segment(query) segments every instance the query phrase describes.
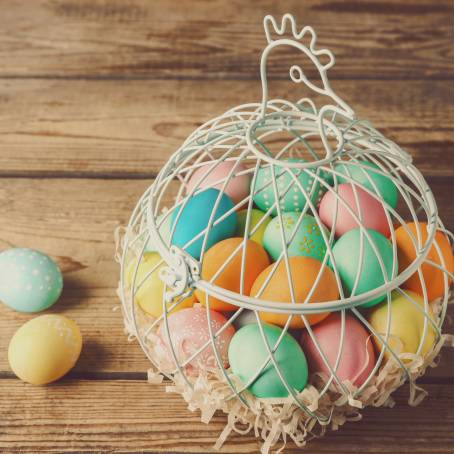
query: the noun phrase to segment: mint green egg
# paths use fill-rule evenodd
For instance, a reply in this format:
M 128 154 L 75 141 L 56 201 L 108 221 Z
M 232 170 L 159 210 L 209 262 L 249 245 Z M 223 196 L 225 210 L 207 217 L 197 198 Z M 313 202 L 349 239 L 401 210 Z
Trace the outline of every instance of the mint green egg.
M 384 236 L 380 233 L 371 229 L 366 229 L 370 235 L 372 242 L 364 235 L 363 238 L 363 256 L 361 261 L 360 248 L 361 238 L 362 234 L 360 229 L 358 228 L 349 231 L 340 237 L 333 247 L 333 257 L 347 296 L 351 296 L 354 286 L 357 274 L 360 273 L 358 284 L 354 293 L 356 295 L 362 294 L 382 286 L 385 282 L 390 280 L 397 274 L 398 264 L 395 264 L 395 269 L 394 276 L 392 275 L 393 265 L 393 250 L 391 242 Z M 385 293 L 365 303 L 360 307 L 371 307 L 383 301 L 387 294 Z M 379 260 L 372 246 L 373 243 L 383 261 L 385 273 L 381 270 Z
M 310 197 L 312 202 L 316 207 L 321 195 L 321 184 L 317 181 L 304 170 L 300 169 L 292 168 L 287 169 L 283 166 L 275 166 L 274 174 L 276 178 L 277 192 L 281 210 L 285 212 L 298 212 L 303 210 L 307 203 L 307 199 L 292 176 L 294 175 Z M 262 211 L 267 212 L 273 205 L 276 201 L 274 189 L 272 182 L 272 171 L 269 165 L 259 168 L 257 174 L 256 181 L 251 183 L 251 192 L 253 196 L 253 201 Z M 293 158 L 286 161 L 290 162 L 307 162 L 302 159 Z M 275 205 L 272 211 L 273 216 L 277 216 L 277 208 Z
M 161 238 L 168 247 L 170 244 L 170 240 L 172 219 L 172 215 L 170 214 L 164 219 L 165 214 L 163 213 L 157 217 L 156 221 L 156 225 L 159 226 L 158 230 Z M 147 243 L 145 248 L 145 252 L 158 252 L 156 248 L 154 239 L 151 235 Z
M 313 216 L 305 214 L 294 234 L 294 231 L 296 226 L 301 215 L 300 213 L 290 212 L 282 214 L 282 227 L 284 231 L 285 238 L 287 243 L 293 237 L 287 247 L 288 256 L 307 256 L 322 261 L 325 256 L 327 248 L 321 230 Z M 277 261 L 283 250 L 283 244 L 281 238 L 281 224 L 278 217 L 274 217 L 266 228 L 263 239 L 263 245 L 272 258 Z M 326 235 L 329 239 L 329 231 L 322 225 Z
M 63 286 L 63 281 L 61 272 L 57 264 L 48 256 L 38 251 L 25 248 L 13 248 L 0 253 L 0 300 L 13 309 L 20 312 L 40 312 L 50 307 L 57 301 L 61 294 Z
M 246 385 L 254 376 L 269 356 L 267 349 L 257 324 L 248 324 L 236 332 L 230 343 L 228 353 L 230 366 L 233 373 Z M 308 378 L 308 368 L 306 358 L 299 344 L 290 334 L 286 333 L 280 343 L 274 355 L 279 368 L 289 387 L 297 392 L 302 391 L 306 386 Z M 278 374 L 273 364 L 270 360 L 262 372 L 248 388 L 252 394 L 260 398 L 272 398 L 287 397 L 289 394 Z M 268 324 L 263 324 L 264 332 L 272 350 L 282 332 L 281 328 Z
M 360 161 L 360 164 L 366 166 L 370 167 L 370 169 L 365 169 L 357 165 L 353 162 L 346 161 L 338 164 L 333 169 L 349 178 L 338 176 L 338 184 L 351 182 L 349 177 L 375 194 L 378 192 L 386 203 L 388 203 L 391 207 L 396 208 L 398 201 L 398 191 L 397 187 L 390 178 L 374 171 L 374 169 L 380 170 L 380 168 L 374 163 L 367 161 Z M 375 184 L 377 189 L 374 188 L 370 179 Z

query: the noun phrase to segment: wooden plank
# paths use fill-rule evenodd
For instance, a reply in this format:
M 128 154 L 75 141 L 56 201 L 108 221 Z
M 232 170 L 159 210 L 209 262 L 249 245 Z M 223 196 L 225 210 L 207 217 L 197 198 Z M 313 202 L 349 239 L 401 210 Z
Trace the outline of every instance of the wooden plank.
M 2 380 L 0 433 L 0 449 L 4 452 L 82 452 L 112 452 L 214 452 L 213 445 L 226 422 L 225 415 L 216 415 L 209 425 L 200 423 L 198 412 L 191 413 L 180 396 L 164 393 L 164 385 L 153 386 L 141 381 L 78 381 L 66 380 L 48 387 L 34 387 L 22 384 L 15 380 Z M 358 451 L 361 442 L 361 452 L 386 453 L 390 452 L 435 454 L 452 453 L 454 413 L 454 387 L 445 385 L 430 385 L 426 387 L 430 394 L 419 408 L 407 407 L 408 389 L 402 389 L 397 392 L 398 405 L 392 409 L 367 409 L 362 422 L 348 423 L 338 431 L 329 433 L 325 438 L 311 441 L 308 447 L 311 453 L 326 453 L 349 454 Z M 259 445 L 253 437 L 236 435 L 228 440 L 221 452 L 230 453 L 257 453 Z M 285 452 L 302 452 L 290 444 Z
M 155 175 L 168 158 L 197 126 L 241 103 L 260 101 L 260 82 L 233 81 L 131 81 L 127 83 L 116 81 L 91 81 L 17 80 L 0 82 L 0 176 L 73 176 L 141 177 Z M 449 152 L 454 143 L 449 137 L 453 136 L 454 100 L 454 85 L 448 81 L 417 82 L 381 81 L 337 81 L 334 88 L 357 109 L 358 117 L 369 119 L 385 134 L 413 154 L 417 166 L 427 175 L 454 176 L 454 154 Z M 308 93 L 289 82 L 279 82 L 271 85 L 272 96 L 298 99 Z
M 15 246 L 37 248 L 55 257 L 64 272 L 65 289 L 61 300 L 51 309 L 74 318 L 81 326 L 85 342 L 84 352 L 75 370 L 79 377 L 97 374 L 145 372 L 149 366 L 140 348 L 127 342 L 123 332 L 121 314 L 112 310 L 117 303 L 115 292 L 119 274 L 118 266 L 113 259 L 114 252 L 113 233 L 116 226 L 125 224 L 136 202 L 151 181 L 142 180 L 54 179 L 0 179 L 0 201 L 3 207 L 3 214 L 0 226 L 0 250 Z M 33 315 L 18 314 L 0 304 L 0 372 L 10 371 L 7 360 L 7 348 L 9 340 L 17 328 Z M 440 214 L 450 229 L 454 228 L 454 207 L 450 199 L 450 181 L 437 178 L 430 182 L 439 202 Z M 431 371 L 431 378 L 454 377 L 454 351 L 447 351 L 443 356 L 441 366 Z M 447 330 L 454 333 L 452 325 Z
M 454 8 L 449 0 L 431 2 L 427 0 L 408 3 L 399 0 L 354 2 L 338 0 L 325 1 L 309 0 L 302 4 L 300 0 L 244 2 L 240 0 L 224 1 L 181 0 L 176 8 L 174 2 L 138 0 L 127 1 L 85 0 L 35 1 L 24 9 L 21 0 L 9 1 L 2 10 L 0 40 L 0 54 L 2 62 L 0 77 L 114 77 L 179 78 L 183 77 L 224 78 L 256 78 L 259 56 L 265 44 L 262 22 L 264 14 L 271 13 L 279 17 L 286 12 L 293 12 L 301 25 L 311 24 L 318 32 L 321 46 L 332 49 L 338 58 L 338 66 L 332 76 L 342 78 L 445 78 L 454 76 L 454 64 L 449 55 L 454 36 L 453 26 Z M 295 53 L 280 54 L 281 62 L 287 67 L 295 62 Z M 283 77 L 284 70 L 272 67 L 269 75 Z

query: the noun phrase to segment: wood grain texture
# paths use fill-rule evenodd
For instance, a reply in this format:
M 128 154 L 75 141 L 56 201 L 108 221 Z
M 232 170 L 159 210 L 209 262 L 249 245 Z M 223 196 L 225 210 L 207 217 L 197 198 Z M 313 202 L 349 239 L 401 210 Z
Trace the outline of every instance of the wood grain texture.
M 126 84 L 118 81 L 95 81 L 17 80 L 0 82 L 0 176 L 128 177 L 141 178 L 155 175 L 170 156 L 196 127 L 236 105 L 248 102 L 259 102 L 261 98 L 259 81 L 130 81 Z M 450 81 L 415 82 L 388 81 L 336 81 L 335 88 L 357 111 L 358 117 L 370 119 L 377 128 L 413 155 L 415 164 L 427 175 L 454 176 L 453 122 L 448 119 L 454 118 L 454 86 Z M 271 85 L 272 96 L 298 99 L 308 93 L 290 82 L 278 82 Z
M 214 452 L 213 445 L 226 422 L 225 416 L 221 414 L 215 416 L 209 425 L 201 424 L 198 412 L 190 413 L 181 396 L 165 393 L 164 385 L 152 386 L 143 381 L 75 381 L 67 379 L 47 387 L 33 387 L 14 380 L 3 380 L 2 384 L 8 389 L 8 395 L 0 392 L 0 411 L 7 417 L 0 419 L 0 451 L 5 452 L 185 452 L 193 453 Z M 331 432 L 325 438 L 311 441 L 309 453 L 323 453 L 350 454 L 358 451 L 372 453 L 452 453 L 454 414 L 452 410 L 454 403 L 454 390 L 452 386 L 438 385 L 428 385 L 429 395 L 418 410 L 407 405 L 408 391 L 405 387 L 396 393 L 397 406 L 393 409 L 371 408 L 365 410 L 363 421 L 348 423 L 337 432 Z M 221 452 L 228 453 L 257 453 L 259 446 L 252 436 L 235 436 L 228 440 Z M 286 453 L 302 452 L 289 444 Z
M 36 248 L 54 257 L 63 270 L 65 287 L 62 299 L 49 311 L 63 313 L 73 318 L 81 327 L 85 343 L 82 356 L 75 369 L 76 376 L 92 376 L 110 374 L 113 378 L 146 372 L 149 365 L 139 347 L 128 343 L 124 334 L 121 314 L 112 310 L 118 303 L 115 291 L 118 283 L 119 267 L 114 261 L 113 233 L 116 226 L 126 224 L 136 201 L 153 180 L 47 179 L 4 179 L 0 180 L 0 199 L 6 215 L 0 224 L 0 250 L 17 246 Z M 17 328 L 33 315 L 19 314 L 0 304 L 0 372 L 8 372 L 7 351 L 9 340 Z M 440 214 L 449 228 L 453 229 L 454 207 L 450 200 L 448 179 L 433 178 L 430 183 L 439 202 Z M 429 380 L 454 376 L 454 351 L 445 350 L 440 367 L 430 371 Z M 446 329 L 454 333 L 452 325 Z M 454 307 L 449 311 L 454 317 Z
M 311 24 L 318 31 L 320 46 L 334 50 L 339 62 L 331 77 L 340 78 L 452 78 L 454 74 L 452 54 L 454 6 L 449 0 L 405 2 L 394 0 L 379 1 L 297 0 L 243 2 L 239 0 L 226 1 L 182 0 L 177 4 L 164 0 L 136 0 L 125 2 L 121 0 L 73 0 L 33 1 L 33 11 L 24 11 L 23 1 L 2 1 L 2 26 L 0 34 L 1 77 L 76 77 L 129 78 L 133 77 L 156 78 L 255 78 L 258 73 L 259 56 L 265 42 L 262 21 L 265 14 L 281 15 L 287 12 L 293 12 L 301 25 Z M 279 60 L 287 66 L 295 61 L 293 54 L 282 53 Z M 284 77 L 285 69 L 271 68 L 270 77 Z

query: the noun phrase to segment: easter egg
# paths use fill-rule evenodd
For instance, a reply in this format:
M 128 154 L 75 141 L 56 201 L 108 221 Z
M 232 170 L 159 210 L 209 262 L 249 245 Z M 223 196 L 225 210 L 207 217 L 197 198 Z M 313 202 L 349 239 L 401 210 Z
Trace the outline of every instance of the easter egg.
M 3 251 L 0 255 L 0 300 L 13 309 L 22 312 L 37 312 L 45 310 L 51 306 L 57 301 L 61 294 L 63 286 L 62 274 L 57 264 L 48 256 L 38 251 L 25 248 L 16 248 Z
M 269 356 L 263 337 L 257 324 L 250 324 L 237 331 L 230 343 L 228 355 L 232 372 L 246 385 L 254 378 Z M 281 373 L 290 388 L 298 392 L 302 391 L 306 386 L 308 377 L 308 369 L 305 356 L 298 342 L 286 332 L 274 353 L 274 357 Z M 272 398 L 287 397 L 289 393 L 279 376 L 274 365 L 270 360 L 259 375 L 248 387 L 251 393 L 260 398 Z M 272 351 L 282 332 L 281 328 L 267 324 L 263 324 L 263 330 Z
M 375 194 L 379 194 L 392 208 L 396 208 L 398 200 L 398 190 L 396 186 L 389 177 L 380 174 L 380 168 L 374 163 L 367 161 L 360 161 L 358 164 L 353 161 L 346 161 L 335 165 L 334 170 L 346 176 L 345 177 L 339 176 L 337 179 L 339 183 L 349 183 L 353 180 L 366 188 Z M 373 183 L 376 187 L 376 190 L 373 186 Z M 364 166 L 368 167 L 370 168 L 364 168 Z M 375 169 L 379 172 L 373 170 Z
M 275 166 L 274 172 L 277 188 L 278 202 L 283 212 L 292 211 L 297 212 L 303 210 L 306 205 L 307 201 L 305 196 L 295 181 L 295 177 L 298 182 L 305 190 L 310 197 L 311 202 L 316 205 L 319 199 L 320 191 L 320 183 L 311 176 L 303 169 L 291 168 L 286 169 L 284 166 Z M 273 208 L 271 212 L 273 216 L 277 215 L 276 199 L 274 189 L 272 182 L 273 178 L 273 174 L 270 166 L 265 166 L 258 169 L 254 187 L 251 186 L 251 192 L 254 202 L 262 211 L 267 212 L 272 206 Z M 304 163 L 306 160 L 295 158 L 286 160 L 289 162 L 299 162 Z
M 349 211 L 350 208 L 357 217 L 362 219 L 361 224 L 366 228 L 373 229 L 388 237 L 390 234 L 390 227 L 386 217 L 385 210 L 381 202 L 377 200 L 359 187 L 347 183 L 338 185 L 337 191 L 339 199 L 332 190 L 326 192 L 321 201 L 319 209 L 320 220 L 330 229 L 335 231 L 335 235 L 338 237 L 353 229 L 357 228 L 360 225 Z M 357 196 L 358 200 L 355 199 L 355 189 Z
M 407 224 L 409 231 L 403 226 L 398 227 L 395 231 L 399 264 L 399 272 L 402 272 L 410 266 L 416 259 L 419 255 L 418 236 L 418 226 L 420 232 L 421 250 L 428 238 L 427 227 L 427 223 L 421 222 L 418 225 L 412 222 Z M 454 257 L 451 245 L 446 235 L 438 230 L 435 235 L 434 242 L 430 249 L 426 260 L 431 261 L 445 268 L 450 274 L 454 273 Z M 443 296 L 445 292 L 444 272 L 433 265 L 426 262 L 421 265 L 421 270 L 429 301 Z M 402 285 L 402 287 L 417 293 L 423 295 L 421 280 L 417 271 L 412 275 Z M 448 277 L 447 286 L 451 284 L 452 280 Z M 440 256 L 435 245 L 436 242 L 440 250 Z M 412 234 L 415 238 L 413 243 Z
M 134 286 L 135 291 L 134 300 L 147 314 L 157 318 L 161 316 L 163 312 L 163 295 L 165 286 L 159 275 L 160 270 L 166 265 L 157 253 L 145 253 L 139 263 L 138 269 L 137 266 L 137 259 L 131 260 L 127 267 L 125 277 L 130 290 Z M 181 310 L 181 309 L 191 307 L 196 301 L 195 297 L 190 295 L 173 308 L 170 312 Z M 175 300 L 166 304 L 169 311 L 175 302 Z
M 216 243 L 226 238 L 232 237 L 235 233 L 237 226 L 237 216 L 236 212 L 232 212 L 216 225 L 213 224 L 234 207 L 233 202 L 226 194 L 221 195 L 219 190 L 215 189 L 208 189 L 189 198 L 184 208 L 179 207 L 174 211 L 172 221 L 172 226 L 174 233 L 172 240 L 172 244 L 186 250 L 193 258 L 200 259 L 203 244 L 206 234 L 207 238 L 205 249 L 206 250 Z M 204 231 L 207 229 L 218 198 L 219 202 L 213 216 L 212 223 L 208 233 Z M 203 231 L 203 233 L 196 241 L 192 240 Z
M 301 216 L 302 215 L 294 212 L 282 213 L 282 227 L 286 241 L 288 244 L 286 248 L 289 256 L 308 256 L 322 261 L 326 253 L 326 244 L 323 238 L 321 230 L 313 216 L 309 215 L 304 215 L 295 233 L 295 228 Z M 278 216 L 269 223 L 266 229 L 263 240 L 264 247 L 273 259 L 276 260 L 282 255 L 283 247 L 281 236 L 281 222 Z M 328 238 L 330 234 L 323 225 L 322 226 Z
M 201 275 L 202 279 L 211 282 L 218 271 L 234 253 L 234 252 L 244 241 L 244 239 L 235 237 L 224 240 L 216 244 L 209 249 L 203 259 Z M 244 261 L 244 280 L 242 290 L 242 294 L 249 295 L 252 286 L 257 277 L 270 263 L 268 256 L 262 246 L 251 240 L 246 240 L 246 249 Z M 212 283 L 217 286 L 235 292 L 240 293 L 241 289 L 241 274 L 243 259 L 243 247 L 241 246 L 220 274 L 216 277 Z M 230 311 L 234 310 L 238 307 L 228 303 L 212 296 L 209 296 L 209 304 L 211 309 L 222 311 Z M 200 303 L 206 304 L 206 294 L 197 288 L 195 295 Z
M 385 340 L 388 329 L 388 319 L 390 314 L 389 336 L 387 343 L 392 350 L 397 354 L 404 353 L 416 354 L 422 341 L 423 343 L 420 353 L 424 358 L 429 353 L 435 342 L 436 334 L 433 327 L 428 320 L 425 338 L 423 340 L 425 317 L 426 319 L 424 302 L 420 295 L 410 291 L 405 292 L 410 298 L 395 290 L 391 295 L 391 305 L 389 309 L 387 300 L 369 310 L 368 320 L 371 325 L 378 334 Z M 378 350 L 381 350 L 383 345 L 381 341 L 378 337 L 374 336 L 373 339 Z M 427 316 L 434 321 L 434 316 L 431 307 L 428 306 Z M 392 356 L 387 348 L 384 354 L 386 359 Z
M 188 181 L 186 190 L 188 195 L 195 189 L 215 188 L 221 190 L 230 173 L 233 172 L 232 176 L 224 189 L 224 193 L 230 197 L 235 205 L 243 201 L 249 194 L 250 189 L 251 173 L 243 173 L 247 170 L 244 165 L 235 161 L 225 161 L 216 164 L 213 168 L 214 162 L 208 162 L 194 172 Z
M 334 246 L 332 251 L 336 267 L 343 284 L 346 295 L 350 297 L 355 286 L 354 296 L 355 295 L 360 295 L 384 285 L 384 283 L 393 279 L 397 273 L 397 263 L 393 275 L 393 249 L 390 241 L 381 234 L 371 229 L 367 229 L 371 239 L 370 240 L 362 233 L 360 229 L 354 229 L 341 236 Z M 386 297 L 386 292 L 384 294 L 371 299 L 363 304 L 362 307 L 369 307 L 379 303 Z M 374 244 L 384 264 L 384 272 L 381 268 L 379 260 L 373 248 Z M 361 237 L 363 240 L 363 253 L 361 256 Z M 355 284 L 358 272 L 360 274 L 356 287 Z
M 369 333 L 356 317 L 350 314 L 345 314 L 345 330 L 342 342 L 342 326 L 341 313 L 335 312 L 312 328 L 313 334 L 333 371 L 342 345 L 342 350 L 336 373 L 338 379 L 342 382 L 347 380 L 358 387 L 364 383 L 374 368 L 376 360 L 372 341 L 369 337 Z M 311 373 L 320 372 L 331 378 L 331 373 L 316 345 L 306 329 L 301 335 L 301 344 L 306 356 Z
M 168 327 L 171 340 L 171 345 L 163 321 L 159 327 L 158 334 L 163 348 L 165 359 L 168 364 L 163 365 L 164 369 L 170 371 L 176 368 L 175 362 L 172 353 L 172 346 L 176 354 L 179 364 L 181 365 L 199 350 L 203 348 L 186 367 L 186 371 L 190 374 L 197 374 L 199 368 L 217 368 L 217 363 L 209 329 L 210 324 L 214 336 L 227 322 L 226 318 L 223 314 L 209 309 L 211 324 L 208 323 L 207 309 L 198 305 L 191 308 L 187 308 L 172 314 L 168 318 Z M 216 338 L 215 345 L 224 367 L 228 367 L 228 348 L 235 331 L 232 325 L 228 325 Z M 202 347 L 209 341 L 211 342 L 204 348 Z
M 338 299 L 339 293 L 334 273 L 328 266 L 322 266 L 321 262 L 311 257 L 299 256 L 289 257 L 289 266 L 293 284 L 293 289 L 296 303 L 300 304 L 305 302 L 320 272 L 321 275 L 320 281 L 309 299 L 308 303 L 333 301 Z M 262 291 L 260 291 L 275 265 L 271 265 L 258 276 L 251 289 L 251 295 L 264 300 L 283 303 L 292 303 L 291 288 L 288 281 L 286 264 L 282 260 L 278 265 L 272 276 Z M 260 315 L 261 319 L 269 323 L 284 326 L 289 316 L 285 314 L 261 311 Z M 314 313 L 306 316 L 309 324 L 312 325 L 319 322 L 328 316 L 328 313 Z M 295 315 L 292 319 L 289 326 L 293 328 L 302 328 L 306 326 L 300 315 Z
M 233 324 L 236 330 L 238 330 L 244 326 L 257 323 L 257 319 L 254 311 L 246 309 L 242 309 L 242 312 L 237 316 L 233 322 Z
M 258 228 L 254 232 L 255 227 L 256 227 L 266 214 L 257 209 L 251 209 L 248 234 L 250 235 L 249 238 L 254 241 L 263 246 L 263 238 L 266 228 L 272 219 L 269 217 L 263 220 Z M 238 223 L 237 227 L 236 236 L 243 237 L 245 233 L 247 217 L 248 210 L 242 210 L 238 212 Z M 254 231 L 253 235 L 249 234 Z
M 61 315 L 53 314 L 45 314 L 32 319 L 27 322 L 18 329 L 10 341 L 8 352 L 8 358 L 11 369 L 23 381 L 36 385 L 43 385 L 57 380 L 66 374 L 75 364 L 79 357 L 82 346 L 82 339 L 80 331 L 76 323 L 70 319 Z
M 156 224 L 158 228 L 159 234 L 167 247 L 170 243 L 171 229 L 172 221 L 172 217 L 169 213 L 166 218 L 164 213 L 158 216 L 156 220 Z M 157 252 L 157 250 L 154 241 L 154 239 L 151 235 L 145 247 L 145 252 Z

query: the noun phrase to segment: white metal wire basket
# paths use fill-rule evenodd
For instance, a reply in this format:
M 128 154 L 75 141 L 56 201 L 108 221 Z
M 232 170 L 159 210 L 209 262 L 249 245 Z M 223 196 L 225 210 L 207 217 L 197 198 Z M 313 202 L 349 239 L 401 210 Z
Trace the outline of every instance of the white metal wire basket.
M 183 395 L 192 408 L 202 409 L 202 419 L 208 420 L 217 409 L 229 413 L 228 425 L 220 441 L 232 430 L 255 428 L 265 442 L 263 450 L 267 450 L 280 438 L 290 437 L 301 447 L 319 422 L 322 430 L 330 424 L 335 427 L 358 416 L 357 410 L 367 405 L 390 405 L 392 392 L 407 380 L 411 385 L 411 401 L 416 404 L 421 397 L 414 382 L 434 360 L 446 339 L 441 330 L 446 313 L 453 272 L 451 237 L 439 219 L 433 194 L 420 172 L 414 167 L 410 156 L 367 122 L 356 118 L 353 109 L 330 88 L 327 72 L 334 64 L 334 56 L 329 50 L 317 48 L 316 34 L 310 26 L 298 30 L 292 15 L 286 14 L 278 24 L 271 15 L 264 18 L 267 45 L 262 54 L 260 68 L 263 91 L 262 102 L 240 105 L 199 127 L 170 158 L 136 206 L 122 239 L 120 294 L 127 330 L 137 338 L 156 371 L 175 382 L 174 389 Z M 291 301 L 271 300 L 245 292 L 245 259 L 251 239 L 272 217 L 277 226 L 276 234 L 279 252 L 261 289 L 265 289 L 279 266 L 284 267 Z M 258 327 L 268 356 L 249 382 L 244 383 L 234 374 L 220 351 L 219 339 L 230 326 L 236 326 L 247 312 Z M 311 374 L 306 388 L 302 392 L 289 386 L 275 354 L 294 319 L 314 345 L 327 369 L 324 374 Z M 307 215 L 312 216 L 327 248 L 320 258 L 320 269 L 304 301 L 295 301 L 295 276 L 290 270 L 292 240 Z M 310 89 L 313 95 L 293 102 L 283 99 L 268 99 L 267 67 L 270 54 L 288 46 L 298 50 L 316 68 L 320 78 L 317 83 L 307 78 L 301 66 L 295 64 L 289 69 L 290 80 Z M 338 376 L 346 333 L 346 319 L 352 315 L 376 342 L 376 361 L 366 379 L 358 386 Z M 171 331 L 169 321 L 180 304 L 184 305 L 195 290 L 202 294 L 208 337 L 190 356 L 183 357 L 172 340 L 178 333 Z M 202 270 L 213 230 L 237 210 L 244 210 L 244 233 L 236 248 L 210 280 L 204 279 Z M 410 354 L 392 342 L 392 300 L 397 295 L 403 297 L 424 316 L 418 348 Z M 339 213 L 355 223 L 359 238 L 359 261 L 353 283 L 347 290 L 335 256 L 337 217 Z M 180 217 L 191 199 L 209 188 L 216 188 L 218 193 L 206 226 L 185 244 L 177 246 L 173 241 Z M 312 316 L 337 312 L 341 325 L 336 360 L 330 362 L 313 331 Z M 393 258 L 391 271 L 372 237 L 366 210 L 361 203 L 364 194 L 383 211 L 380 225 L 386 230 Z M 278 399 L 260 399 L 249 391 L 251 385 L 268 366 L 274 368 L 289 396 Z M 164 284 L 159 300 L 162 314 L 153 317 L 137 304 L 137 295 L 157 271 Z M 361 276 L 365 274 L 364 255 L 369 244 L 374 253 L 384 283 L 367 291 L 359 291 Z M 233 203 L 220 217 L 215 215 L 231 182 L 242 176 L 247 177 L 252 191 Z M 237 255 L 241 255 L 238 292 L 216 285 L 216 279 Z M 333 270 L 339 297 L 332 300 L 310 301 L 321 283 L 326 266 Z M 378 332 L 370 322 L 365 307 L 378 298 L 385 298 L 381 304 L 388 307 L 385 332 Z M 395 231 L 405 232 L 415 250 L 415 257 L 403 268 L 398 265 L 399 241 Z M 275 344 L 271 344 L 264 331 L 264 314 L 280 314 L 282 332 Z M 213 322 L 210 308 L 212 297 L 233 306 L 220 326 Z M 432 299 L 425 271 L 428 266 L 442 274 L 442 290 Z M 385 199 L 374 175 L 386 177 L 396 189 L 398 204 Z M 321 216 L 319 203 L 322 196 L 332 199 L 334 217 L 327 223 Z M 304 201 L 293 204 L 296 222 L 290 235 L 284 230 L 284 219 L 294 200 Z M 405 287 L 410 278 L 419 279 L 422 306 Z M 160 256 L 145 274 L 139 271 L 149 251 Z M 207 350 L 212 354 L 211 367 L 192 367 Z M 259 198 L 264 215 L 255 226 L 251 219 Z M 171 361 L 164 365 L 162 342 L 169 348 Z M 219 179 L 212 177 L 226 162 L 229 170 Z M 189 253 L 195 243 L 200 244 L 200 256 Z M 342 185 L 349 185 L 350 203 L 343 194 Z M 159 328 L 166 338 L 159 338 Z M 296 278 L 305 280 L 304 273 Z

